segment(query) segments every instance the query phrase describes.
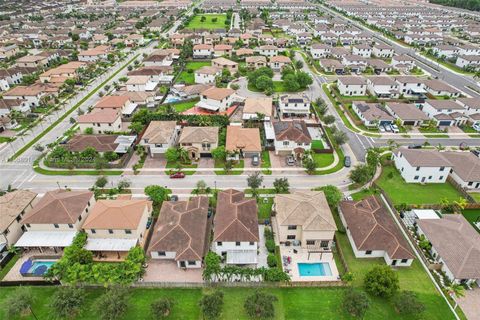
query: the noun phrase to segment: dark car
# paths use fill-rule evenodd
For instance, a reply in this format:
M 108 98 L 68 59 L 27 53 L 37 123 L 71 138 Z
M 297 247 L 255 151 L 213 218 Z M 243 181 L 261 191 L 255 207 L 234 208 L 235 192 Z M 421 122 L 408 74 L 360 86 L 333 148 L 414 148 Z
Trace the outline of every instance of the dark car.
M 408 145 L 408 149 L 421 149 L 422 147 L 422 145 L 420 144 L 410 144 L 412 145 Z
M 170 197 L 170 201 L 173 202 L 179 201 L 177 200 L 179 199 L 177 195 L 173 195 L 171 196 Z
M 177 172 L 170 175 L 171 180 L 172 179 L 178 179 L 185 178 L 185 173 L 181 172 Z
M 463 142 L 461 142 L 459 146 L 459 149 L 464 151 L 469 149 L 469 145 L 467 143 Z
M 351 165 L 351 160 L 350 156 L 345 156 L 344 161 L 344 166 L 346 167 L 350 167 Z

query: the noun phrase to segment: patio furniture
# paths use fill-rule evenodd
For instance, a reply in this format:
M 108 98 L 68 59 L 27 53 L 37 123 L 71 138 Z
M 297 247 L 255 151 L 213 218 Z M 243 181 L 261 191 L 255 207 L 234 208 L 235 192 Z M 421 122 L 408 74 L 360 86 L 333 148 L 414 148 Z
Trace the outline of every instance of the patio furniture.
M 22 265 L 20 269 L 20 273 L 23 277 L 24 276 L 29 273 L 28 272 L 32 266 L 33 264 L 33 262 L 29 259 L 22 264 Z

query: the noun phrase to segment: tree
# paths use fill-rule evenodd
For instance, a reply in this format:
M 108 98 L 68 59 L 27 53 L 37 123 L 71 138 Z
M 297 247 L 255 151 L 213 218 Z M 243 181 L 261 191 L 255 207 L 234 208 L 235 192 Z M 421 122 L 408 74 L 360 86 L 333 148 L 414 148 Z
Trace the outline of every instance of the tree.
M 402 291 L 394 297 L 393 303 L 395 308 L 398 313 L 414 317 L 418 317 L 424 312 L 425 308 L 424 303 L 420 302 L 415 292 L 409 291 Z
M 161 298 L 151 303 L 151 310 L 152 316 L 156 319 L 163 319 L 168 317 L 173 306 L 173 302 L 171 299 L 167 298 Z
M 301 60 L 297 60 L 296 62 L 295 60 L 295 67 L 298 69 L 302 69 L 303 67 L 303 62 Z
M 299 90 L 300 89 L 300 85 L 297 80 L 296 76 L 292 74 L 287 74 L 289 75 L 286 75 L 283 82 L 284 82 L 284 86 L 287 92 L 294 92 Z
M 368 165 L 360 164 L 358 165 L 357 165 L 351 170 L 349 174 L 349 178 L 355 183 L 362 185 L 366 184 L 373 177 L 371 169 Z
M 265 75 L 262 75 L 256 79 L 255 84 L 256 89 L 264 91 L 270 88 L 273 88 L 273 83 L 272 79 Z
M 325 103 L 321 98 L 318 98 L 315 102 L 317 106 L 317 112 L 320 118 L 321 118 L 326 115 L 327 111 L 328 111 L 328 107 Z
M 220 316 L 224 301 L 223 300 L 224 296 L 223 292 L 219 291 L 215 291 L 210 294 L 204 294 L 199 302 L 199 305 L 202 312 L 203 316 L 209 319 L 215 319 Z
M 339 146 L 343 145 L 344 144 L 348 141 L 348 137 L 345 132 L 336 130 L 332 135 L 332 138 L 335 144 L 336 144 Z
M 299 83 L 300 88 L 305 88 L 313 83 L 313 80 L 309 73 L 302 71 L 296 73 L 296 78 L 298 85 Z
M 45 150 L 44 146 L 40 145 L 41 144 L 36 144 L 34 148 L 35 151 L 42 152 Z
M 72 117 L 71 116 L 69 120 L 70 124 L 72 124 L 76 123 L 76 120 Z
M 354 289 L 350 289 L 345 292 L 343 298 L 342 306 L 345 311 L 352 316 L 356 318 L 363 318 L 370 305 L 370 301 L 366 293 Z
M 452 298 L 455 297 L 464 297 L 465 295 L 465 289 L 463 286 L 463 285 L 456 283 L 452 283 L 451 285 L 446 288 L 446 289 L 448 293 Z M 455 299 L 455 303 L 454 310 L 457 306 L 457 302 Z
M 305 157 L 307 158 L 303 159 L 303 165 L 306 170 L 307 173 L 310 174 L 314 174 L 317 168 L 317 163 L 310 157 Z
M 79 34 L 73 33 L 72 35 L 71 33 L 71 37 L 72 41 L 73 41 L 75 42 L 79 40 Z
M 277 265 L 277 259 L 275 255 L 276 254 L 269 253 L 267 257 L 267 263 L 270 268 L 276 267 Z
M 223 161 L 226 159 L 227 153 L 224 146 L 219 146 L 211 151 L 212 156 L 215 160 L 219 161 Z
M 131 184 L 129 180 L 125 179 L 123 179 L 119 181 L 117 187 L 119 191 L 125 190 L 125 189 L 129 188 Z
M 112 287 L 105 293 L 98 298 L 95 303 L 97 314 L 103 320 L 115 320 L 121 318 L 127 309 L 127 293 L 126 289 L 119 287 Z
M 85 299 L 85 293 L 82 289 L 72 286 L 62 286 L 54 293 L 50 307 L 53 312 L 57 318 L 73 318 L 78 312 Z
M 166 200 L 167 195 L 167 191 L 165 188 L 158 185 L 150 185 L 146 187 L 145 186 L 144 192 L 153 202 L 154 205 L 157 206 L 161 205 L 164 200 Z
M 248 176 L 247 181 L 247 185 L 251 188 L 253 196 L 257 196 L 257 190 L 261 185 L 263 181 L 263 177 L 259 174 L 261 173 L 257 171 Z
M 327 115 L 323 117 L 323 122 L 327 125 L 333 124 L 335 121 L 335 117 L 332 115 Z
M 342 199 L 343 196 L 341 191 L 335 186 L 331 185 L 327 185 L 323 187 L 320 189 L 324 192 L 327 202 L 331 208 L 336 208 L 339 203 Z
M 261 291 L 257 291 L 246 298 L 244 305 L 245 310 L 249 317 L 255 319 L 267 319 L 274 318 L 275 314 L 274 302 L 278 300 L 276 296 Z
M 142 123 L 138 122 L 132 122 L 129 127 L 130 130 L 135 133 L 138 134 L 143 130 L 144 126 Z
M 118 160 L 119 156 L 116 152 L 112 151 L 108 151 L 104 153 L 104 157 L 108 162 L 112 162 Z
M 288 193 L 289 191 L 289 182 L 287 178 L 285 177 L 283 178 L 276 178 L 273 183 L 274 188 L 276 193 Z
M 384 265 L 382 266 L 376 266 L 367 273 L 364 278 L 364 282 L 365 290 L 370 294 L 374 296 L 384 297 L 386 298 L 391 297 L 398 291 L 399 287 L 399 283 L 398 274 L 393 271 L 390 266 Z
M 95 186 L 99 188 L 102 188 L 106 186 L 108 182 L 107 178 L 105 176 L 102 176 L 98 177 L 95 183 Z
M 204 180 L 201 180 L 197 181 L 195 189 L 193 190 L 192 191 L 193 194 L 209 194 L 211 190 L 210 189 L 207 185 L 205 181 Z
M 18 287 L 17 289 L 7 296 L 8 297 L 4 300 L 3 307 L 8 318 L 12 319 L 29 312 L 32 305 L 34 301 L 34 298 L 30 288 L 28 287 Z
M 179 153 L 177 148 L 168 148 L 165 153 L 165 158 L 166 158 L 168 162 L 174 163 L 174 162 L 178 161 L 179 157 Z

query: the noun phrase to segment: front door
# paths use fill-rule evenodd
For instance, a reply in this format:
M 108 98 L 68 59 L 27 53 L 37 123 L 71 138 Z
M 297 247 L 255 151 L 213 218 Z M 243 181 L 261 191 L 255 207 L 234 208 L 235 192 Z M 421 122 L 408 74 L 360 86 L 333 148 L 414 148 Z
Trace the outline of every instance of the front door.
M 422 177 L 422 178 L 421 182 L 424 183 L 426 178 L 427 177 Z
M 180 267 L 182 268 L 186 268 L 186 262 L 184 261 L 180 261 Z
M 392 266 L 395 266 L 397 264 L 397 260 L 393 260 L 392 262 Z

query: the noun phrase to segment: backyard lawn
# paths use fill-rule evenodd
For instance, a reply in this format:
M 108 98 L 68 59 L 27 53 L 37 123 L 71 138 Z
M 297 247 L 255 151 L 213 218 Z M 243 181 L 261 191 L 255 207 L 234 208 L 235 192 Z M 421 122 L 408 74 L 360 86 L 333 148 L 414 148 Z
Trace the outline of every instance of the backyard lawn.
M 476 192 L 477 193 L 473 192 L 468 194 L 473 197 L 473 198 L 476 202 L 480 202 L 480 193 Z
M 191 62 L 187 62 L 185 67 L 177 79 L 177 82 L 183 82 L 186 84 L 193 84 L 195 83 L 194 76 L 194 72 L 204 66 L 210 66 L 211 64 L 210 62 L 206 61 L 189 61 Z
M 259 197 L 258 200 L 258 218 L 261 222 L 262 221 L 266 219 L 270 219 L 274 197 Z
M 438 184 L 424 184 L 406 183 L 396 168 L 393 166 L 384 166 L 383 171 L 380 177 L 377 181 L 378 186 L 384 190 L 395 204 L 439 204 L 443 199 L 447 199 L 450 201 L 458 200 L 461 196 L 455 188 L 450 183 Z
M 190 109 L 195 106 L 198 102 L 198 100 L 196 100 L 194 101 L 183 102 L 181 103 L 171 104 L 174 108 L 176 111 L 180 113 Z
M 312 140 L 311 144 L 311 148 L 314 149 L 325 149 L 325 148 L 322 141 L 320 140 Z
M 226 28 L 225 22 L 226 20 L 226 15 L 224 14 L 199 14 L 194 17 L 187 26 L 186 29 L 210 29 L 208 30 Z M 202 17 L 202 16 L 206 17 L 204 22 L 201 21 Z M 214 21 L 215 19 L 216 17 L 216 21 Z
M 473 224 L 475 222 L 480 221 L 480 209 L 468 209 L 462 211 L 463 216 L 473 225 L 475 229 L 480 232 L 480 229 L 478 228 L 474 225 Z

